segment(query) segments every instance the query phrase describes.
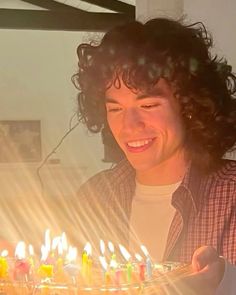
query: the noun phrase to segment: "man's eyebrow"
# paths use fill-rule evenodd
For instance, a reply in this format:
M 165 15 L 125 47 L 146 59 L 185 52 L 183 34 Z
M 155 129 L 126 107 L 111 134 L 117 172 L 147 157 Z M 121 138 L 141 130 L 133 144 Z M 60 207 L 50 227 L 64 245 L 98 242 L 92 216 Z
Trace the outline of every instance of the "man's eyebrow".
M 137 99 L 144 99 L 152 96 L 155 97 L 165 97 L 166 95 L 164 91 L 160 89 L 156 88 L 151 90 L 138 94 Z
M 139 100 L 140 100 L 151 97 L 165 97 L 166 95 L 164 91 L 160 89 L 156 88 L 149 91 L 143 92 L 139 94 L 138 93 L 136 99 Z M 118 104 L 119 103 L 116 99 L 109 97 L 105 97 L 105 103 L 114 103 Z
M 118 105 L 118 101 L 117 101 L 114 99 L 109 97 L 105 97 L 105 103 L 117 103 Z

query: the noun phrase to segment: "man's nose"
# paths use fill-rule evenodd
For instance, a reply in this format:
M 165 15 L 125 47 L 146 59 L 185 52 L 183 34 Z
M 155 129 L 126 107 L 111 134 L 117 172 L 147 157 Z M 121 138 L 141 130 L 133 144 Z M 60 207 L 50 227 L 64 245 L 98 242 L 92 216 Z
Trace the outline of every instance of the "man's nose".
M 134 132 L 138 131 L 142 131 L 144 129 L 145 125 L 145 123 L 141 115 L 138 110 L 132 109 L 128 109 L 130 110 L 126 110 L 123 119 L 123 127 L 125 130 L 126 131 Z

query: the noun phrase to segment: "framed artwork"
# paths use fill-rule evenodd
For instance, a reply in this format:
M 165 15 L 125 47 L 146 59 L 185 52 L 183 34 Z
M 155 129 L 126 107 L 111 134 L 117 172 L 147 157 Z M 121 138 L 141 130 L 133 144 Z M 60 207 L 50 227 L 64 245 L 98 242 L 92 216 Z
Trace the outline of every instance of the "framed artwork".
M 0 163 L 27 162 L 37 162 L 41 161 L 42 156 L 41 145 L 41 128 L 39 120 L 2 120 L 0 123 Z

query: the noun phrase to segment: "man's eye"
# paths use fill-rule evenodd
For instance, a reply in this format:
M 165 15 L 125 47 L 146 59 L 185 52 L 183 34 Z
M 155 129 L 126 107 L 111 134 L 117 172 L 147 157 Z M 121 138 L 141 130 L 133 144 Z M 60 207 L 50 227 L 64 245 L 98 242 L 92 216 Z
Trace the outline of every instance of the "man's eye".
M 108 107 L 107 112 L 117 112 L 121 110 L 121 108 L 117 107 L 113 107 L 115 108 L 109 108 Z
M 140 106 L 145 109 L 149 109 L 154 108 L 159 106 L 159 104 L 147 104 Z

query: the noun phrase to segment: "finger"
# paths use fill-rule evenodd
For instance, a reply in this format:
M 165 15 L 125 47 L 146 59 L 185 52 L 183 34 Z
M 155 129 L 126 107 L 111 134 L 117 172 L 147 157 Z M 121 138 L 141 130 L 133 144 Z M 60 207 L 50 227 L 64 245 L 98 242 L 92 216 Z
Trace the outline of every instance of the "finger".
M 194 252 L 192 259 L 192 263 L 193 271 L 196 272 L 200 271 L 202 269 L 209 264 L 218 261 L 219 257 L 217 252 L 214 247 L 208 246 L 204 246 L 199 248 Z

